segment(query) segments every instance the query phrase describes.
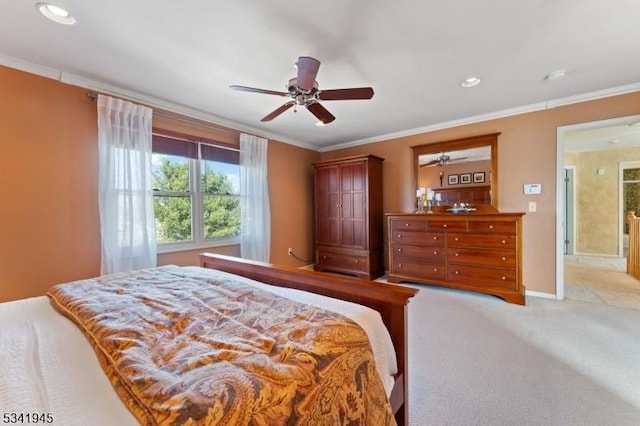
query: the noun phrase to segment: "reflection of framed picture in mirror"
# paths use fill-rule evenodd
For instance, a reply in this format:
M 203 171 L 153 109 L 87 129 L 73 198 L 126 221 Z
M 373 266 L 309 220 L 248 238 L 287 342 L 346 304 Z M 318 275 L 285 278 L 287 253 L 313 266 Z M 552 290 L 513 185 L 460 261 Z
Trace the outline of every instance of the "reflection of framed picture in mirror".
M 460 183 L 462 184 L 466 184 L 471 183 L 471 174 L 469 173 L 463 173 L 465 174 L 460 174 Z
M 448 175 L 448 184 L 450 185 L 454 185 L 459 183 L 458 175 L 456 174 L 452 174 Z
M 473 175 L 473 182 L 476 183 L 481 183 L 485 182 L 485 172 L 475 172 Z

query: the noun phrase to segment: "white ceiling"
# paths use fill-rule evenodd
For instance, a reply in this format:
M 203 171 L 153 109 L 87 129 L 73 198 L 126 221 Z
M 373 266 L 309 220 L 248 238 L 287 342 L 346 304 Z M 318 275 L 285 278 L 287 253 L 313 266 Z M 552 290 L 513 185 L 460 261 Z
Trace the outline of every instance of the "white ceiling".
M 564 135 L 564 150 L 567 152 L 575 152 L 596 151 L 616 149 L 621 149 L 640 146 L 640 116 L 629 117 L 628 123 L 611 125 L 567 132 Z
M 0 1 L 0 64 L 41 74 L 84 87 L 201 118 L 279 140 L 321 150 L 522 112 L 594 97 L 640 90 L 640 0 L 469 0 L 465 1 L 297 0 L 151 0 L 51 0 L 67 9 L 79 20 L 75 26 L 64 26 L 48 21 L 36 11 L 34 0 Z M 295 76 L 294 64 L 299 56 L 311 56 L 321 61 L 317 80 L 321 89 L 373 86 L 375 94 L 372 100 L 324 101 L 323 105 L 338 118 L 324 128 L 315 126 L 315 119 L 307 110 L 288 111 L 271 122 L 261 124 L 260 119 L 287 100 L 277 96 L 229 90 L 233 84 L 283 91 L 287 80 Z M 483 79 L 481 85 L 464 90 L 459 83 L 473 74 Z M 545 81 L 546 73 L 565 68 L 568 76 L 558 81 Z

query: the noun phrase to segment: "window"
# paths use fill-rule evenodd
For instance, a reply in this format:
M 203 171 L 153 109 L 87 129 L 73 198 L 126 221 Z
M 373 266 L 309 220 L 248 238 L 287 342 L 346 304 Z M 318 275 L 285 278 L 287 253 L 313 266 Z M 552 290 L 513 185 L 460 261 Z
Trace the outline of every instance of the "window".
M 154 203 L 158 248 L 162 252 L 230 244 L 237 244 L 240 231 L 239 151 L 234 149 L 153 134 L 152 177 L 154 188 Z

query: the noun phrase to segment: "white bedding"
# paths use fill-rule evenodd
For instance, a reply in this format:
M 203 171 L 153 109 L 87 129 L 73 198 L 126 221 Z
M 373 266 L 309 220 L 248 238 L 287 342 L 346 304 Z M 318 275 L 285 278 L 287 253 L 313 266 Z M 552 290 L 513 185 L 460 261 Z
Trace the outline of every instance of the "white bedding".
M 53 424 L 72 425 L 110 426 L 115 425 L 138 425 L 137 421 L 120 400 L 102 370 L 95 354 L 85 337 L 73 323 L 55 311 L 46 296 L 0 304 L 0 415 L 7 413 L 38 414 L 51 413 Z M 356 321 L 368 334 L 375 354 L 377 367 L 388 395 L 391 390 L 397 363 L 390 337 L 377 312 L 363 306 L 296 290 L 275 287 L 240 278 L 246 281 L 288 298 L 338 312 Z M 191 270 L 207 275 L 226 274 L 222 272 L 196 267 L 187 267 Z

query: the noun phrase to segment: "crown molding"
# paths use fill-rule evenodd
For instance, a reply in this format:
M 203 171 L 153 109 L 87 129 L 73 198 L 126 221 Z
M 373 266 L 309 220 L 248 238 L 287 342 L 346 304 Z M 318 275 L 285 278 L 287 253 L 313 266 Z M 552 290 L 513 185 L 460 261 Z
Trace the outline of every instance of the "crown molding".
M 320 149 L 320 152 L 325 152 L 393 139 L 404 137 L 466 125 L 528 113 L 560 107 L 610 97 L 636 92 L 640 91 L 640 83 L 636 83 L 603 90 L 542 102 L 527 105 L 469 117 L 435 124 L 431 125 L 373 137 L 334 145 Z

